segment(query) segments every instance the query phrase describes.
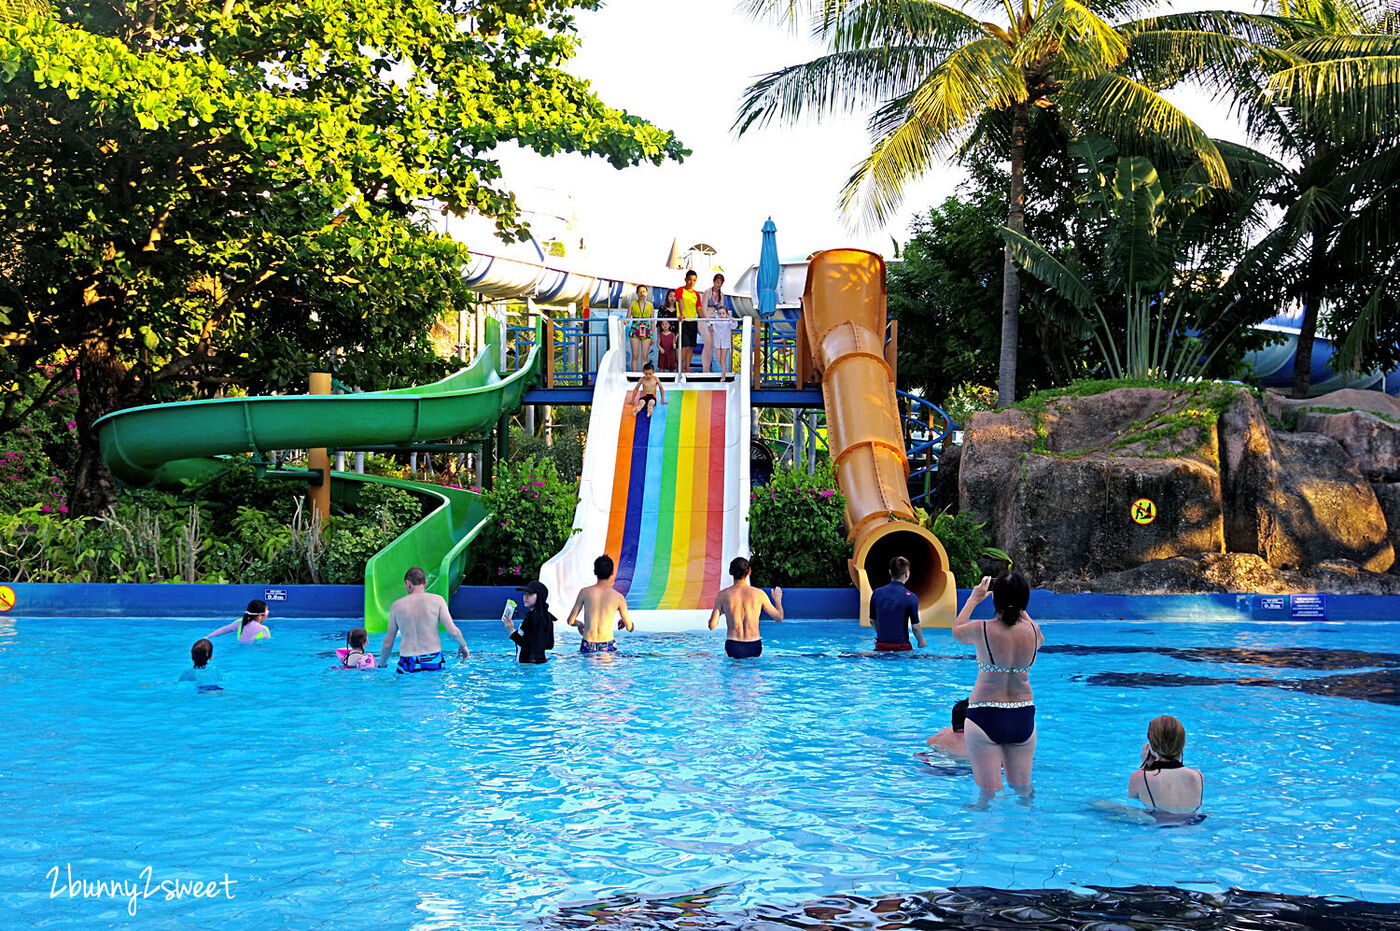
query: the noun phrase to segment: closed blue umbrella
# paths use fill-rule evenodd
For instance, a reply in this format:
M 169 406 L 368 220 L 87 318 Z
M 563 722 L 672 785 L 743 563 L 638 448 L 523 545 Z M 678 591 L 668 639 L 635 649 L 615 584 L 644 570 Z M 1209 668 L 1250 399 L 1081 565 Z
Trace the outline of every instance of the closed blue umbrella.
M 776 290 L 780 273 L 780 266 L 776 243 L 776 227 L 770 216 L 762 226 L 762 238 L 758 277 L 758 307 L 761 318 L 771 318 L 776 311 L 777 305 L 777 295 Z

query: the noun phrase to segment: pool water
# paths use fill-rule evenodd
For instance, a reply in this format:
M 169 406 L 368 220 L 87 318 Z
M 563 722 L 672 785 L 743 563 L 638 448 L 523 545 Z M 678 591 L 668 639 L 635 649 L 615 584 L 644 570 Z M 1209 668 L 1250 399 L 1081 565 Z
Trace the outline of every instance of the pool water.
M 610 662 L 573 654 L 577 634 L 560 632 L 557 656 L 544 667 L 518 666 L 499 624 L 464 625 L 473 657 L 446 673 L 409 676 L 331 670 L 344 622 L 273 619 L 274 641 L 249 647 L 218 637 L 214 660 L 224 691 L 203 693 L 175 679 L 189 665 L 188 646 L 216 624 L 190 620 L 12 620 L 0 622 L 0 690 L 9 736 L 0 766 L 0 883 L 10 908 L 6 926 L 375 927 L 506 929 L 608 922 L 630 902 L 701 896 L 714 914 L 757 914 L 833 896 L 874 897 L 972 887 L 1088 893 L 1097 887 L 1165 886 L 1189 895 L 1239 890 L 1400 902 L 1400 696 L 1400 624 L 1052 623 L 1033 673 L 1039 732 L 1033 805 L 1000 796 L 986 812 L 969 809 L 976 791 L 963 766 L 932 767 L 914 757 L 975 678 L 971 651 L 937 630 L 916 654 L 869 656 L 870 633 L 844 623 L 767 624 L 765 657 L 737 663 L 723 658 L 721 633 L 622 635 L 623 653 Z M 1150 719 L 1173 713 L 1188 727 L 1186 762 L 1205 771 L 1207 820 L 1191 827 L 1156 828 L 1109 819 L 1092 802 L 1123 797 Z M 160 883 L 224 882 L 210 898 L 173 897 Z M 82 885 L 102 880 L 141 887 L 135 896 Z

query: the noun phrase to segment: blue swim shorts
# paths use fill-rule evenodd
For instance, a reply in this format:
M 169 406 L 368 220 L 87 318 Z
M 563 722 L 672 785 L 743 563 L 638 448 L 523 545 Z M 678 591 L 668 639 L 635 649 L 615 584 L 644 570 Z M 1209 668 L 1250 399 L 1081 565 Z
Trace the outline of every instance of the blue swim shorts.
M 445 665 L 443 653 L 439 651 L 435 653 L 416 656 L 400 656 L 397 665 L 397 674 L 442 670 Z
M 604 653 L 617 653 L 617 649 L 615 641 L 609 641 L 595 642 L 584 640 L 581 644 L 579 653 L 583 654 Z

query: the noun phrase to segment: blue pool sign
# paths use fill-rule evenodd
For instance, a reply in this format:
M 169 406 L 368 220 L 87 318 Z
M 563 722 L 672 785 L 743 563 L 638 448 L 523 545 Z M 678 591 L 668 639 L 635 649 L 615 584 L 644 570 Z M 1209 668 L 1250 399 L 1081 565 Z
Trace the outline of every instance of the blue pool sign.
M 1326 594 L 1295 594 L 1290 597 L 1290 614 L 1293 619 L 1327 619 Z
M 267 602 L 285 602 L 287 599 L 287 591 L 283 589 L 266 589 L 263 600 Z

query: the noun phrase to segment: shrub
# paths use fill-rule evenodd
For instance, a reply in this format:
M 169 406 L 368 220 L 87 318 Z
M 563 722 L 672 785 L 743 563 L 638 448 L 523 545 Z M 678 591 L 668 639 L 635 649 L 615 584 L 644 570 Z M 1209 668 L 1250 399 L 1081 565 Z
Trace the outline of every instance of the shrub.
M 994 410 L 998 397 L 997 389 L 970 383 L 960 384 L 950 392 L 941 406 L 959 429 L 965 429 L 975 412 Z
M 805 587 L 841 586 L 848 583 L 846 564 L 852 553 L 844 526 L 845 498 L 838 490 L 828 461 L 823 461 L 813 476 L 802 468 L 778 469 L 765 487 L 753 491 L 750 512 L 750 545 L 754 555 L 754 584 Z
M 929 528 L 942 544 L 949 560 L 949 567 L 953 572 L 959 588 L 973 588 L 983 575 L 979 562 L 980 558 L 987 557 L 1003 561 L 1009 566 L 1012 560 L 1004 551 L 991 546 L 985 530 L 985 522 L 978 522 L 962 514 L 952 515 L 945 510 L 935 518 Z
M 575 484 L 563 481 L 551 460 L 531 457 L 519 462 L 498 463 L 491 489 L 484 495 L 487 511 L 491 517 L 477 544 L 487 557 L 478 561 L 475 575 L 484 581 L 503 582 L 533 578 L 542 564 L 561 549 L 570 536 L 573 517 L 578 501 Z

